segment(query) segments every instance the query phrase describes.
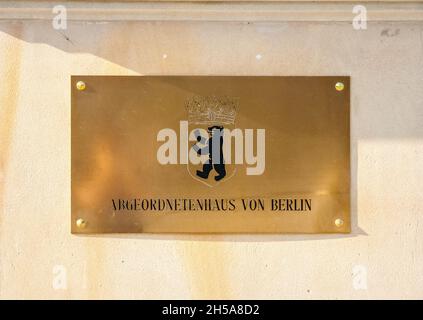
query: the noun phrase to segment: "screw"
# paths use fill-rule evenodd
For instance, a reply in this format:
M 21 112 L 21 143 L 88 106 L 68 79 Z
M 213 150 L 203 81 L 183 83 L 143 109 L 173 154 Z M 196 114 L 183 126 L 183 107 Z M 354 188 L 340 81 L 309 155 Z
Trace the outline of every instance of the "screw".
M 345 86 L 344 85 L 342 82 L 337 82 L 335 85 L 335 89 L 338 91 L 343 91 Z
M 341 227 L 344 223 L 343 219 L 339 218 L 338 217 L 335 221 L 335 225 L 338 227 Z
M 84 219 L 80 218 L 76 220 L 76 225 L 77 227 L 82 229 L 86 227 L 87 223 Z
M 76 84 L 76 88 L 80 91 L 81 91 L 85 90 L 86 86 L 86 84 L 82 81 L 78 81 Z

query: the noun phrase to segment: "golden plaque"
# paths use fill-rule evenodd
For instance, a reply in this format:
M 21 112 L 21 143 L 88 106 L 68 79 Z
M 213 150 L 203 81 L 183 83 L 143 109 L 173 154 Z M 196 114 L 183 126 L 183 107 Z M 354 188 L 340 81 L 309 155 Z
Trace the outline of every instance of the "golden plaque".
M 350 77 L 203 76 L 72 76 L 71 165 L 72 233 L 350 233 Z

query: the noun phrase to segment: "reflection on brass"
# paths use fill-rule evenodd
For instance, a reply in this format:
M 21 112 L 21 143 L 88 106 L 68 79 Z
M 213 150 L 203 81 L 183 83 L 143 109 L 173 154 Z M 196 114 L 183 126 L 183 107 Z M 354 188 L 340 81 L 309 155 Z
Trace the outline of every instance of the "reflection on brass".
M 76 88 L 81 91 L 84 90 L 85 90 L 86 86 L 84 82 L 82 81 L 78 81 L 76 84 Z
M 315 233 L 350 233 L 350 77 L 278 77 L 180 76 L 73 76 L 71 80 L 72 113 L 71 118 L 71 185 L 72 233 L 79 233 Z
M 335 86 L 335 87 L 337 91 L 341 91 L 344 90 L 344 84 L 341 82 L 337 82 Z

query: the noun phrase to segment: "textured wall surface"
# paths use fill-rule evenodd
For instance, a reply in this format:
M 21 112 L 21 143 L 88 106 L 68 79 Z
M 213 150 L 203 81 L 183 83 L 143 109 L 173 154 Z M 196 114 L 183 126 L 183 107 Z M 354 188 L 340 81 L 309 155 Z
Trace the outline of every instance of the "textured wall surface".
M 369 22 L 367 30 L 355 31 L 350 23 L 322 22 L 122 22 L 69 22 L 67 30 L 53 30 L 50 21 L 0 21 L 0 298 L 350 298 L 423 298 L 423 56 L 423 22 Z M 70 74 L 110 75 L 350 75 L 352 83 L 351 110 L 352 212 L 353 230 L 350 235 L 251 235 L 235 236 L 127 235 L 75 236 L 70 233 Z

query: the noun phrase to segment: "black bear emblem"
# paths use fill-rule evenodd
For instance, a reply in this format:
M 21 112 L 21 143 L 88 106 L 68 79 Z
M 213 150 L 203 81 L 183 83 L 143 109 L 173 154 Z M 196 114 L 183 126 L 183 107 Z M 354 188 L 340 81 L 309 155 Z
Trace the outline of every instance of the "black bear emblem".
M 206 146 L 202 148 L 196 148 L 196 150 L 199 155 L 203 155 L 208 154 L 209 158 L 203 165 L 202 171 L 198 170 L 196 171 L 196 175 L 204 179 L 208 179 L 209 175 L 213 168 L 219 174 L 213 178 L 217 181 L 222 179 L 226 176 L 226 172 L 223 154 L 223 126 L 213 126 L 208 128 L 208 132 L 209 136 L 206 142 Z M 200 141 L 202 137 L 197 135 L 197 141 Z

